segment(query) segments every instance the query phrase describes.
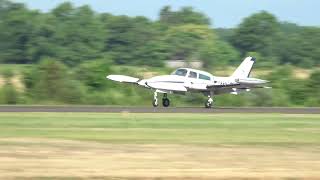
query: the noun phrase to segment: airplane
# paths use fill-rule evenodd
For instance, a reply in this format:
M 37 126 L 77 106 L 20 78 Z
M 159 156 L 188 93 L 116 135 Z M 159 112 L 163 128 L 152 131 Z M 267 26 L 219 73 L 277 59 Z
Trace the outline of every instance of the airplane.
M 184 94 L 184 95 L 188 92 L 197 93 L 201 93 L 208 97 L 207 101 L 205 103 L 205 108 L 211 108 L 213 105 L 213 96 L 228 93 L 236 95 L 241 92 L 245 92 L 255 88 L 270 88 L 272 87 L 263 86 L 270 81 L 254 78 L 249 77 L 253 66 L 256 60 L 256 58 L 250 56 L 245 58 L 238 68 L 234 71 L 232 75 L 228 77 L 222 77 L 214 76 L 207 72 L 199 70 L 188 68 L 179 68 L 169 75 L 163 75 L 157 76 L 147 79 L 141 79 L 133 77 L 122 75 L 110 75 L 106 76 L 107 79 L 119 82 L 125 83 L 129 83 L 137 85 L 154 91 L 154 95 L 152 103 L 155 108 L 159 105 L 158 100 L 158 93 L 163 93 L 162 104 L 165 108 L 170 106 L 170 101 L 167 94 Z

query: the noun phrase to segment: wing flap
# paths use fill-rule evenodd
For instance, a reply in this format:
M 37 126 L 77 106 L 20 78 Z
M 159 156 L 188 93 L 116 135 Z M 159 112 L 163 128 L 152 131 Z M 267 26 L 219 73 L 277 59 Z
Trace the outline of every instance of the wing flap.
M 156 89 L 168 91 L 187 92 L 185 91 L 187 91 L 186 87 L 183 86 L 183 84 L 172 83 L 160 82 L 153 82 L 155 83 L 150 82 L 152 83 L 147 83 L 147 86 L 151 88 Z

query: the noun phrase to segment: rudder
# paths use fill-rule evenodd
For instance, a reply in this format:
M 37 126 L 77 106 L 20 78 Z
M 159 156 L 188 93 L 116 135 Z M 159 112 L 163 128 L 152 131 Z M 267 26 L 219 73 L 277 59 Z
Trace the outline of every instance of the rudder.
M 234 72 L 231 77 L 240 78 L 247 78 L 249 77 L 254 63 L 256 59 L 253 57 L 249 57 L 251 56 L 247 57 L 246 57 L 236 70 Z

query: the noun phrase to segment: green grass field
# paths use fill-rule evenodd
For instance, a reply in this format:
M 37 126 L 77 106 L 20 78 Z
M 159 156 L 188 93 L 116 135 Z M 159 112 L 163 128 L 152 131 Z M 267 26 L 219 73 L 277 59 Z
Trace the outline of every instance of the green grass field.
M 100 113 L 0 113 L 0 162 L 6 162 L 0 168 L 0 178 L 28 178 L 32 179 L 53 178 L 85 178 L 96 178 L 107 179 L 111 178 L 142 179 L 162 178 L 167 179 L 190 179 L 239 178 L 308 178 L 320 179 L 320 115 L 258 114 L 141 114 L 119 113 L 110 114 Z
M 205 144 L 209 145 L 230 144 L 269 145 L 274 146 L 297 145 L 320 145 L 320 115 L 294 115 L 264 114 L 260 115 L 254 114 L 225 114 L 221 115 L 199 114 L 103 114 L 73 113 L 19 113 L 15 114 L 9 113 L 0 113 L 0 137 L 15 137 L 48 138 L 97 141 L 107 143 L 162 143 L 185 144 Z

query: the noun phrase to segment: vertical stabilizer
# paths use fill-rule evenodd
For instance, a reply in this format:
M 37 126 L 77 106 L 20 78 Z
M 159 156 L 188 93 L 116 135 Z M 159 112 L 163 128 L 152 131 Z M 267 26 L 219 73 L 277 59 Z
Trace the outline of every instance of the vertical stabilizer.
M 256 59 L 254 57 L 250 57 L 250 56 L 246 58 L 245 58 L 243 62 L 240 65 L 234 72 L 231 77 L 238 78 L 247 78 L 249 77 L 254 63 Z

